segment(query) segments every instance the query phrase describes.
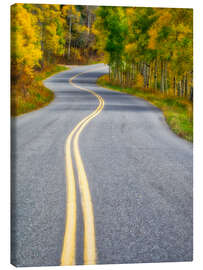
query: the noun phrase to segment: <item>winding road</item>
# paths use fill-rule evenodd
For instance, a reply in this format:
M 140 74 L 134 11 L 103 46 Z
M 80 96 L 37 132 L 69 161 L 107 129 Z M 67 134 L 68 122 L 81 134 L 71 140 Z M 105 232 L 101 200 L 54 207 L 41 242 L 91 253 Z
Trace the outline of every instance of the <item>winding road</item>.
M 44 108 L 12 119 L 11 129 L 12 133 L 12 201 L 11 262 L 17 266 L 49 266 L 79 264 L 137 263 L 149 262 L 191 261 L 193 257 L 193 162 L 193 148 L 192 144 L 176 136 L 168 127 L 160 110 L 143 100 L 129 95 L 99 87 L 96 83 L 98 77 L 108 72 L 108 66 L 101 64 L 87 66 L 78 66 L 53 76 L 44 81 L 45 86 L 53 90 L 55 94 L 55 100 Z

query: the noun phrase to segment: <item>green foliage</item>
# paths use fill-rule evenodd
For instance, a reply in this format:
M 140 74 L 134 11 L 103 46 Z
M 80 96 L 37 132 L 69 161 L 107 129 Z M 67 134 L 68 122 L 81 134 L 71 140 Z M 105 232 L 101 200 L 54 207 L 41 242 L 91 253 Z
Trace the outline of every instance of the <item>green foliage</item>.
M 135 84 L 138 71 L 143 78 L 143 88 L 154 88 L 158 89 L 163 93 L 177 96 L 183 96 L 188 99 L 192 99 L 193 87 L 192 77 L 193 71 L 193 11 L 189 9 L 149 8 L 142 8 L 130 7 L 126 8 L 112 7 L 99 7 L 97 14 L 97 18 L 95 23 L 97 42 L 98 46 L 106 52 L 108 61 L 110 68 L 110 79 L 125 86 Z
M 11 66 L 12 90 L 18 86 L 23 96 L 29 96 L 30 85 L 36 80 L 36 71 L 43 71 L 50 64 L 62 63 L 66 64 L 87 63 L 98 61 L 102 58 L 108 63 L 110 68 L 109 77 L 110 81 L 126 87 L 139 86 L 139 87 L 158 90 L 163 95 L 177 96 L 192 101 L 193 92 L 193 9 L 148 8 L 124 7 L 105 7 L 62 5 L 38 4 L 16 4 L 11 7 Z
M 100 18 L 101 18 L 100 25 L 104 24 L 103 25 L 103 29 L 105 33 L 107 40 L 106 39 L 106 44 L 104 44 L 104 49 L 108 52 L 110 56 L 109 59 L 110 63 L 117 62 L 117 63 L 121 62 L 121 58 L 124 50 L 125 45 L 125 41 L 128 33 L 127 22 L 123 7 L 100 7 L 97 13 Z

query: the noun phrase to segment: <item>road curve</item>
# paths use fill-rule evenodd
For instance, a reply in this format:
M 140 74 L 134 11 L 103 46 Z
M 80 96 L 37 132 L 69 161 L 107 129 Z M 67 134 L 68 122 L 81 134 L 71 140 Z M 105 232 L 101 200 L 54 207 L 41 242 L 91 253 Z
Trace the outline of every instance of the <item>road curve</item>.
M 11 129 L 12 135 L 12 181 L 12 201 L 11 261 L 16 266 L 51 266 L 60 265 L 67 222 L 67 200 L 66 147 L 67 139 L 76 125 L 99 107 L 99 98 L 84 89 L 92 90 L 104 100 L 104 106 L 99 114 L 89 121 L 78 136 L 77 142 L 88 183 L 88 187 L 93 211 L 96 248 L 96 264 L 183 261 L 191 261 L 193 257 L 193 226 L 192 217 L 193 206 L 192 201 L 193 191 L 192 176 L 193 178 L 192 144 L 176 136 L 168 127 L 160 110 L 143 100 L 129 95 L 105 89 L 96 85 L 96 81 L 98 77 L 108 72 L 107 66 L 97 65 L 76 67 L 70 70 L 59 73 L 45 80 L 44 84 L 55 92 L 55 100 L 48 106 L 39 110 L 12 119 Z M 77 147 L 72 145 L 70 150 L 75 174 L 75 200 L 76 211 L 75 264 L 85 264 L 85 233 L 84 228 L 85 220 L 79 176 L 76 162 L 74 158 L 74 151 Z M 73 80 L 74 86 L 69 80 L 78 74 Z

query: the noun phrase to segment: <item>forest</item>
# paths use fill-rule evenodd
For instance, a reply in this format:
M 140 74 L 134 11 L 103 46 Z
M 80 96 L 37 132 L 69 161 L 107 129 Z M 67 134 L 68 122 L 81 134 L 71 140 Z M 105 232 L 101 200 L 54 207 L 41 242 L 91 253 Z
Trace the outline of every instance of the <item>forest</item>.
M 117 81 L 122 85 L 132 86 L 137 81 L 141 81 L 140 87 L 158 89 L 164 94 L 173 94 L 171 95 L 186 97 L 191 100 L 193 99 L 193 14 L 191 9 L 132 8 L 114 7 L 101 7 L 98 11 L 98 18 L 95 23 L 98 30 L 98 40 L 100 40 L 100 45 L 109 55 L 108 61 L 110 68 L 109 76 L 111 81 Z
M 49 76 L 53 73 L 65 69 L 65 66 L 57 66 L 57 64 L 89 64 L 98 61 L 98 56 L 96 52 L 95 36 L 92 32 L 92 26 L 95 20 L 95 7 L 89 6 L 58 5 L 44 4 L 16 4 L 11 6 L 11 115 L 18 115 L 35 109 L 43 106 L 50 102 L 54 97 L 53 92 L 45 88 L 41 82 L 45 77 Z
M 56 5 L 40 4 L 16 4 L 11 7 L 11 74 L 13 105 L 16 108 L 20 96 L 22 100 L 29 97 L 32 91 L 29 90 L 38 73 L 48 69 L 52 66 L 58 64 L 68 65 L 73 64 L 87 64 L 103 62 L 109 65 L 109 73 L 108 78 L 109 82 L 125 87 L 139 87 L 144 90 L 149 89 L 155 93 L 159 93 L 163 96 L 171 96 L 186 100 L 192 103 L 193 99 L 193 9 L 161 8 L 119 7 L 103 6 L 99 7 L 93 6 Z
M 64 64 L 79 63 L 86 63 L 89 56 L 94 54 L 95 49 L 94 38 L 91 32 L 91 26 L 95 20 L 94 7 L 82 6 L 75 6 L 39 4 L 16 4 L 11 7 L 11 59 L 12 81 L 16 82 L 24 76 L 28 79 L 31 79 L 34 71 L 43 69 L 45 66 L 56 63 Z
M 46 65 L 55 63 L 78 64 L 86 64 L 88 59 L 93 58 L 97 59 L 105 54 L 105 61 L 109 64 L 110 70 L 109 75 L 111 80 L 115 80 L 119 81 L 121 85 L 132 85 L 136 79 L 142 81 L 143 87 L 159 89 L 164 93 L 170 92 L 178 96 L 186 96 L 192 100 L 193 94 L 193 85 L 192 81 L 193 75 L 193 22 L 192 18 L 193 14 L 191 9 L 183 9 L 120 7 L 101 7 L 87 6 L 27 4 L 18 4 L 11 7 L 11 53 L 12 81 L 16 81 L 23 76 L 25 76 L 30 79 L 34 70 L 41 69 Z

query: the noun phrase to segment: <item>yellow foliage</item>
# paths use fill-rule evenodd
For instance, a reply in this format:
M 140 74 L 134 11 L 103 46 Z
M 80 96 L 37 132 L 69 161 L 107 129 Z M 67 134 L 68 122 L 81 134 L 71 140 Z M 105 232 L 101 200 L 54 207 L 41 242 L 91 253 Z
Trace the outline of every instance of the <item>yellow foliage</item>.
M 149 34 L 150 32 L 150 37 L 148 47 L 151 49 L 155 49 L 156 47 L 157 32 L 157 29 L 155 28 L 151 28 Z
M 38 36 L 37 34 L 38 28 L 35 17 L 24 8 L 23 9 L 23 4 L 17 4 L 11 7 L 11 28 L 12 32 L 11 39 L 11 54 L 12 64 L 17 64 L 16 70 L 19 74 L 24 72 L 31 76 L 33 66 L 39 66 L 39 60 L 41 59 L 42 55 L 40 48 L 40 45 L 38 41 Z
M 139 87 L 143 87 L 144 82 L 144 78 L 143 77 L 139 72 L 136 77 L 136 86 Z
M 131 7 L 130 8 L 126 8 L 126 14 L 128 18 L 131 16 L 132 16 L 136 15 L 134 13 L 135 8 Z
M 134 53 L 133 52 L 134 50 L 135 52 L 137 48 L 135 47 L 137 47 L 136 44 L 137 43 L 128 43 L 125 47 L 125 51 L 130 54 Z
M 63 6 L 62 11 L 62 15 L 66 18 L 68 17 L 66 16 L 71 16 L 76 20 L 78 20 L 80 15 L 80 14 L 76 9 L 74 5 L 67 5 Z
M 79 49 L 75 48 L 73 48 L 72 47 L 71 52 L 74 58 L 77 62 L 79 62 L 83 60 L 82 57 L 82 56 Z
M 170 23 L 171 17 L 171 13 L 169 9 L 160 9 L 160 14 L 161 14 L 158 20 L 157 21 L 157 26 L 160 25 L 158 26 L 169 25 Z

